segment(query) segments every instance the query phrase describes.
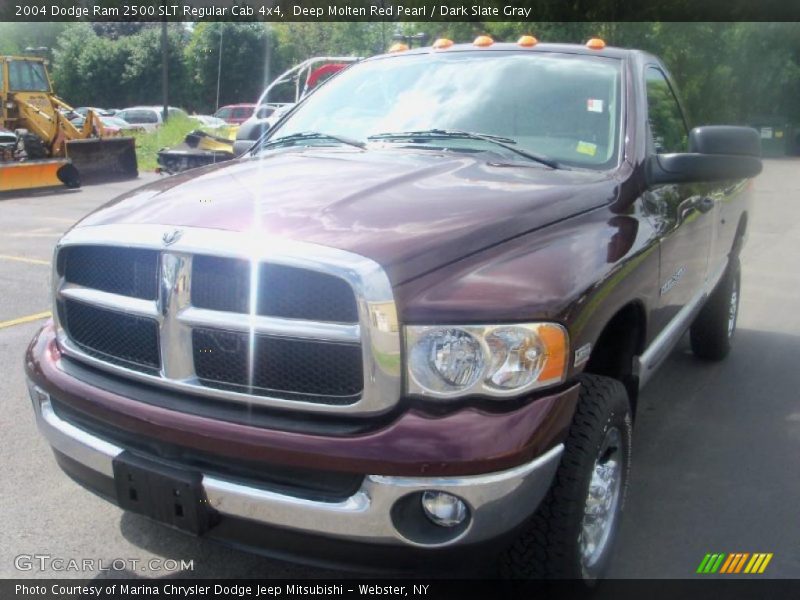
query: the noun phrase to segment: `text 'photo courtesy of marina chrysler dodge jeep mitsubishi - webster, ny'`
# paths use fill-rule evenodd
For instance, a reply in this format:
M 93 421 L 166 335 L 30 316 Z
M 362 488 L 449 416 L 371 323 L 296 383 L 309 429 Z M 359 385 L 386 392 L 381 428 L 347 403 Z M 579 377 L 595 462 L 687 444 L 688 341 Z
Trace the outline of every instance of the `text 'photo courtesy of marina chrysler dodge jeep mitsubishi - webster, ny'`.
M 747 232 L 751 179 L 761 171 L 759 136 L 751 129 L 723 125 L 691 128 L 661 60 L 641 51 L 607 47 L 597 38 L 584 45 L 544 44 L 527 35 L 515 43 L 495 43 L 484 35 L 470 45 L 438 40 L 432 47 L 395 52 L 354 63 L 302 100 L 240 159 L 171 176 L 116 198 L 77 223 L 57 244 L 53 270 L 54 315 L 30 343 L 24 362 L 36 418 L 62 469 L 81 484 L 122 507 L 183 530 L 299 560 L 368 565 L 391 570 L 477 564 L 503 576 L 597 579 L 606 569 L 625 500 L 638 392 L 687 329 L 698 359 L 724 359 L 734 339 L 740 287 L 739 255 Z

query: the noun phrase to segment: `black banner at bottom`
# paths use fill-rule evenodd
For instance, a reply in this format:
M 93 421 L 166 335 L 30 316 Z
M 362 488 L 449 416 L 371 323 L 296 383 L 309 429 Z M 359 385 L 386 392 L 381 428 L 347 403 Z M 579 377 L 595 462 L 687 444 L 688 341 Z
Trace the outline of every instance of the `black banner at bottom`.
M 68 600 L 90 598 L 121 600 L 148 597 L 195 599 L 295 599 L 311 597 L 351 600 L 358 598 L 409 598 L 432 600 L 456 598 L 460 600 L 485 600 L 499 598 L 534 600 L 540 598 L 610 600 L 642 599 L 655 600 L 695 599 L 746 600 L 797 598 L 800 594 L 800 580 L 752 579 L 741 580 L 716 578 L 684 580 L 606 580 L 589 589 L 583 582 L 571 581 L 537 582 L 491 580 L 420 580 L 408 579 L 308 580 L 207 580 L 171 579 L 146 580 L 142 579 L 96 579 L 90 580 L 68 579 L 31 580 L 11 579 L 0 581 L 0 599 L 19 598 Z

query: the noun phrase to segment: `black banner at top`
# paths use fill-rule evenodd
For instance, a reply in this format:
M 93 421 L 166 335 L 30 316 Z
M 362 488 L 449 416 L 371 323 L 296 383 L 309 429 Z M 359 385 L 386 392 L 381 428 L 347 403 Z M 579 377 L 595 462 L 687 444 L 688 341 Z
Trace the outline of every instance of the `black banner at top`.
M 5 21 L 227 21 L 234 22 L 263 21 L 267 22 L 296 21 L 521 21 L 544 22 L 593 21 L 800 21 L 800 0 L 494 0 L 153 0 L 0 0 L 0 20 Z

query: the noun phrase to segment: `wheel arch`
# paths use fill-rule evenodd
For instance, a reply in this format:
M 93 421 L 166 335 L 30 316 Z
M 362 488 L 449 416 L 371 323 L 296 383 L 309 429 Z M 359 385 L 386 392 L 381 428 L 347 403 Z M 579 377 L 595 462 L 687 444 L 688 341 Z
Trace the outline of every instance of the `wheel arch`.
M 620 381 L 626 388 L 634 415 L 638 394 L 638 380 L 634 370 L 635 358 L 644 351 L 646 339 L 646 308 L 641 300 L 633 300 L 618 309 L 602 329 L 593 347 L 583 373 L 606 376 Z

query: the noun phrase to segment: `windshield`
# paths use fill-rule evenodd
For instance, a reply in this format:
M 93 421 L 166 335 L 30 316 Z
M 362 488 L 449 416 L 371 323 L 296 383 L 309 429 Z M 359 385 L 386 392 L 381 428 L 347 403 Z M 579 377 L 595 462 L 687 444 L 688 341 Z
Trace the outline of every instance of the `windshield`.
M 592 168 L 608 168 L 616 165 L 619 140 L 621 62 L 616 59 L 581 55 L 504 51 L 482 51 L 410 55 L 378 59 L 354 65 L 314 93 L 283 123 L 270 134 L 270 139 L 306 132 L 322 132 L 362 141 L 378 134 L 439 130 L 469 132 L 505 138 L 521 150 L 556 160 L 561 164 Z M 522 160 L 519 155 L 480 139 L 447 138 L 432 135 L 406 138 L 378 137 L 373 143 L 406 145 L 411 144 L 462 151 L 491 151 L 500 153 L 512 160 Z
M 44 66 L 41 62 L 35 61 L 13 60 L 8 63 L 9 73 L 9 89 L 12 91 L 33 91 L 50 92 L 50 87 L 46 75 Z

